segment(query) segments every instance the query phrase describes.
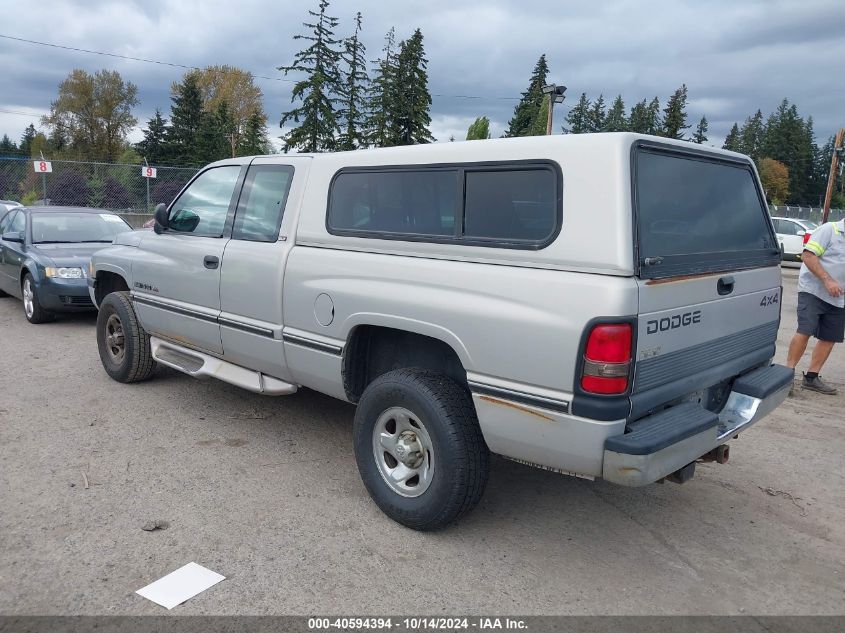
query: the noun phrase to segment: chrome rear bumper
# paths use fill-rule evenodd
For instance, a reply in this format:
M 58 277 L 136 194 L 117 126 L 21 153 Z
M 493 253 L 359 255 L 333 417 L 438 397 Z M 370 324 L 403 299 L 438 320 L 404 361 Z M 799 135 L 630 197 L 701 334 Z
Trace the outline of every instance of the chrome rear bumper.
M 785 400 L 792 385 L 793 372 L 785 367 L 774 365 L 751 372 L 736 380 L 724 408 L 717 416 L 705 411 L 698 405 L 686 407 L 684 416 L 676 420 L 668 419 L 671 409 L 637 421 L 631 426 L 629 434 L 608 439 L 605 446 L 602 473 L 604 479 L 624 486 L 641 486 L 660 480 L 699 458 L 755 423 L 770 413 Z M 679 439 L 668 444 L 655 439 L 654 428 L 665 428 L 667 434 L 675 433 Z M 698 420 L 696 428 L 704 426 L 708 428 L 690 433 L 683 433 L 684 418 L 696 416 Z M 653 450 L 637 438 L 647 436 Z

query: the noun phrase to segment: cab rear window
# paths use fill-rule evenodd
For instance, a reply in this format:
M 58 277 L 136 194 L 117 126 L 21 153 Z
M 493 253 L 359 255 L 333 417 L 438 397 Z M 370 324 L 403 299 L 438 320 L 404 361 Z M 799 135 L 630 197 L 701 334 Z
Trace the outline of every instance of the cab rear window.
M 642 147 L 637 149 L 634 159 L 635 212 L 637 223 L 639 270 L 642 278 L 654 278 L 733 270 L 778 264 L 779 251 L 766 208 L 750 166 L 740 162 L 724 161 L 701 155 L 669 150 Z

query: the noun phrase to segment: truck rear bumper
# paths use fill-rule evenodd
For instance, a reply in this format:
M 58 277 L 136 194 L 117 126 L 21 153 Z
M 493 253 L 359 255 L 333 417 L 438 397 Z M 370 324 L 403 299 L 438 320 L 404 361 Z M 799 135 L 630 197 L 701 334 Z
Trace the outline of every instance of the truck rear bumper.
M 639 420 L 629 425 L 627 433 L 610 437 L 605 440 L 602 477 L 607 480 L 624 486 L 640 486 L 655 482 L 691 463 L 766 416 L 785 400 L 791 387 L 794 371 L 778 364 L 755 370 L 737 379 L 722 411 L 717 414 L 706 410 L 698 404 L 684 403 Z

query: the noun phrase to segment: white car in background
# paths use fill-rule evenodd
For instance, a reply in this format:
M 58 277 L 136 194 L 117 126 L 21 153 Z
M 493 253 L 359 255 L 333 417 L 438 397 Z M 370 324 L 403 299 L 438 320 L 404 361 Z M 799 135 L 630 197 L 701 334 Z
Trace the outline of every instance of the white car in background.
M 819 225 L 815 222 L 804 219 L 773 217 L 772 219 L 779 244 L 781 248 L 783 259 L 791 261 L 801 261 L 801 256 L 805 245 L 809 240 L 812 233 Z

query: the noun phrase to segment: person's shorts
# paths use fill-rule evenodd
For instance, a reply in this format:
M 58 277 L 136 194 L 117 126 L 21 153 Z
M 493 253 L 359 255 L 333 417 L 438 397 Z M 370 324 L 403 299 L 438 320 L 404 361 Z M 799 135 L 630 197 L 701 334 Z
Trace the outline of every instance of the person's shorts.
M 797 306 L 798 332 L 827 342 L 842 342 L 845 338 L 845 308 L 834 306 L 808 292 L 799 292 Z

